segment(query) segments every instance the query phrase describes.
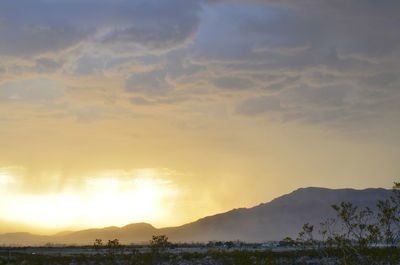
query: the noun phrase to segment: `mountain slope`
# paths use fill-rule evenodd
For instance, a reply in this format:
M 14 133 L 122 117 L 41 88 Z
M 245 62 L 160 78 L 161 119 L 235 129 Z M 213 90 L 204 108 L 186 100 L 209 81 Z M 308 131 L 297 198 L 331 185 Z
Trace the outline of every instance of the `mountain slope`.
M 153 234 L 165 234 L 173 241 L 189 242 L 217 240 L 239 240 L 257 242 L 272 240 L 279 240 L 287 236 L 295 237 L 304 223 L 319 224 L 325 217 L 334 216 L 334 212 L 331 208 L 331 204 L 338 204 L 343 201 L 350 202 L 361 207 L 367 206 L 374 210 L 377 201 L 389 198 L 391 191 L 383 189 L 370 189 L 362 190 L 346 189 L 302 188 L 291 193 L 277 198 L 268 203 L 261 204 L 252 208 L 235 209 L 228 212 L 206 217 L 194 222 L 177 227 L 157 229 L 149 224 L 143 223 L 131 224 L 121 228 L 115 227 L 109 227 L 101 229 L 91 229 L 74 232 L 60 233 L 53 236 L 37 236 L 26 233 L 0 234 L 0 244 L 12 244 L 27 245 L 44 244 L 48 242 L 54 243 L 77 244 L 91 244 L 97 237 L 106 240 L 117 238 L 123 243 L 139 243 L 148 242 Z
M 182 226 L 177 229 L 165 230 L 166 234 L 170 234 L 171 239 L 184 241 L 188 238 L 193 238 L 200 241 L 215 240 L 239 240 L 253 241 L 279 240 L 287 236 L 296 237 L 304 223 L 318 224 L 325 218 L 335 214 L 331 207 L 332 204 L 338 204 L 342 201 L 347 201 L 359 206 L 363 207 L 367 206 L 374 210 L 377 201 L 388 198 L 391 194 L 390 191 L 383 189 L 373 189 L 359 190 L 347 189 L 333 190 L 321 188 L 306 188 L 297 190 L 289 194 L 280 197 L 270 202 L 248 209 L 236 209 L 225 213 L 203 218 L 193 223 L 187 224 Z

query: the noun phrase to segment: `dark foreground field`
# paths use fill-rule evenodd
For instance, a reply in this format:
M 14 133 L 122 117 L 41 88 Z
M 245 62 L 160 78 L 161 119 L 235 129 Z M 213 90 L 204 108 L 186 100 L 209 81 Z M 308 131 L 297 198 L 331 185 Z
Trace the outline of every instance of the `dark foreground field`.
M 256 247 L 234 248 L 215 247 L 211 248 L 207 247 L 181 247 L 173 248 L 163 251 L 155 251 L 148 247 L 134 247 L 131 246 L 118 249 L 93 249 L 93 247 L 36 247 L 14 248 L 4 248 L 0 249 L 0 264 L 128 264 L 232 264 L 303 264 L 306 258 L 310 263 L 313 259 L 289 249 L 268 249 Z
M 268 248 L 258 247 L 227 248 L 223 247 L 177 247 L 161 251 L 156 251 L 148 247 L 129 246 L 116 249 L 95 249 L 92 247 L 46 247 L 0 248 L 0 264 L 128 264 L 220 264 L 236 264 L 240 265 L 255 264 L 360 264 L 358 263 L 352 263 L 351 260 L 343 260 L 339 252 L 335 254 L 335 250 L 331 250 L 327 255 L 319 250 L 308 250 L 285 247 Z M 375 257 L 362 264 L 399 264 L 395 262 L 391 263 L 381 263 L 382 259 L 378 258 L 389 254 L 386 252 L 392 250 L 380 248 L 381 249 L 371 249 L 370 255 Z

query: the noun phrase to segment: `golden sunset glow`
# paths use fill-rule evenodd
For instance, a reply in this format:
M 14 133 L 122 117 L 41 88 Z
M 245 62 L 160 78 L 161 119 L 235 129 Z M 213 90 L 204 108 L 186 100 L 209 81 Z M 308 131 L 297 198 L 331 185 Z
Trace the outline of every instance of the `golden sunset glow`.
M 0 181 L 2 185 L 2 199 L 0 207 L 4 220 L 12 222 L 25 223 L 45 228 L 57 229 L 68 227 L 72 228 L 85 227 L 102 227 L 114 225 L 121 226 L 134 222 L 139 222 L 143 220 L 151 220 L 154 224 L 166 225 L 165 219 L 169 214 L 179 195 L 179 191 L 170 180 L 158 178 L 158 171 L 150 169 L 138 170 L 134 172 L 110 172 L 95 176 L 84 177 L 82 182 L 74 186 L 66 185 L 58 192 L 39 194 L 28 194 L 18 192 L 19 180 L 10 175 L 3 169 L 1 174 Z
M 237 208 L 255 206 L 302 187 L 353 188 L 390 187 L 400 174 L 400 36 L 398 26 L 398 4 L 393 1 L 305 1 L 148 0 L 50 1 L 46 0 L 22 1 L 0 0 L 0 233 L 31 231 L 45 234 L 92 227 L 121 226 L 144 221 L 157 227 L 178 226 L 211 215 Z

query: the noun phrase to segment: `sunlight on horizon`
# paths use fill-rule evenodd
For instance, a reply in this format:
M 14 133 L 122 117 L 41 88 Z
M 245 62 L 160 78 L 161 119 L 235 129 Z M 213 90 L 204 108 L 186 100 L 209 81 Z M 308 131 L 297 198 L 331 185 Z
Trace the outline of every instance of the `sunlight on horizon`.
M 3 170 L 0 175 L 0 192 L 3 198 L 0 203 L 0 209 L 2 213 L 2 217 L 5 221 L 23 223 L 53 229 L 80 228 L 116 226 L 122 226 L 136 222 L 149 222 L 159 225 L 168 214 L 179 194 L 178 188 L 169 180 L 160 178 L 157 171 L 152 169 L 146 169 L 130 173 L 108 172 L 92 176 L 86 177 L 79 188 L 66 185 L 60 192 L 55 192 L 39 194 L 29 194 L 16 190 L 14 186 L 19 179 Z

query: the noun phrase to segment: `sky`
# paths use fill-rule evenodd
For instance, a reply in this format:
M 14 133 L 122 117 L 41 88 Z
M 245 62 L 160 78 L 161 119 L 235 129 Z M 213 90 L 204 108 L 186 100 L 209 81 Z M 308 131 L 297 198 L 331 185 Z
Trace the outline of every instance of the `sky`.
M 136 222 L 147 222 L 159 227 L 180 225 L 205 216 L 241 207 L 251 207 L 302 187 L 355 188 L 381 187 L 390 188 L 400 175 L 400 2 L 396 0 L 115 0 L 1 0 L 0 9 L 0 232 L 25 231 L 43 233 L 92 227 L 121 226 Z

